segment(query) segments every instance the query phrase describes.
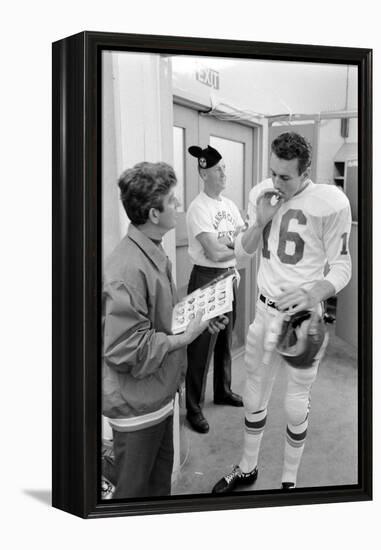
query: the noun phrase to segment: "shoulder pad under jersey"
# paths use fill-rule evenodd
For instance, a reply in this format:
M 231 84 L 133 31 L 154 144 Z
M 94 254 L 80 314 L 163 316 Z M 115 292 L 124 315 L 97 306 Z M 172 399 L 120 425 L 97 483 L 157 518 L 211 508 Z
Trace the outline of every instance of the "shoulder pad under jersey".
M 310 192 L 306 194 L 305 201 L 304 210 L 314 216 L 328 216 L 345 209 L 349 207 L 349 201 L 343 190 L 335 185 L 327 184 L 314 184 Z

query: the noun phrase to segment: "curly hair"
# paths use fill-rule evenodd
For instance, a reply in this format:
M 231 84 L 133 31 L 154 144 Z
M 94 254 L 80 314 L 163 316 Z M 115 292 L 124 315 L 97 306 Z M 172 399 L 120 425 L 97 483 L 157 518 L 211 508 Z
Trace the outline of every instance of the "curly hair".
M 298 159 L 298 170 L 300 175 L 311 165 L 312 149 L 311 144 L 301 135 L 295 132 L 286 132 L 281 134 L 276 138 L 273 141 L 271 145 L 271 150 L 279 159 L 289 160 Z
M 135 225 L 142 225 L 147 222 L 150 209 L 155 208 L 162 212 L 163 209 L 163 198 L 177 182 L 177 179 L 173 168 L 166 163 L 162 162 L 155 163 L 145 162 L 141 162 L 123 172 L 118 181 L 121 201 L 129 219 Z

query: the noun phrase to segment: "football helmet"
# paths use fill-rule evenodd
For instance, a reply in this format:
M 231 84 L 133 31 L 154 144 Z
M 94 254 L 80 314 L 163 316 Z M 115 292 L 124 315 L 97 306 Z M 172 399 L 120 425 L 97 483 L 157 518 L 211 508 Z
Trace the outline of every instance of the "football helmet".
M 282 325 L 276 348 L 279 354 L 292 366 L 298 368 L 309 368 L 313 363 L 326 340 L 326 330 L 322 318 L 317 312 L 313 311 L 304 310 L 294 314 L 285 316 Z

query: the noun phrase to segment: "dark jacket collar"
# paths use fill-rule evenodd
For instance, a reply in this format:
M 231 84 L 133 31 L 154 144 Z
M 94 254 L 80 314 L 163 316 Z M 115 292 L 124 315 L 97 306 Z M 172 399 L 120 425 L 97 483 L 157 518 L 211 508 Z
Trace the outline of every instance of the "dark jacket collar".
M 154 242 L 135 226 L 131 222 L 129 225 L 127 234 L 130 239 L 136 243 L 139 247 L 154 263 L 160 270 L 164 272 L 166 268 L 168 260 L 167 256 L 164 250 L 161 245 L 157 246 Z

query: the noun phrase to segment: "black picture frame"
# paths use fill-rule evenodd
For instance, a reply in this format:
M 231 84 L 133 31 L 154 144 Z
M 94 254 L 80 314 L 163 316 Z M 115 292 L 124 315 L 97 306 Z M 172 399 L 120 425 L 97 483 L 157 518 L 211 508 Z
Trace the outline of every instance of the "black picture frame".
M 367 500 L 372 499 L 372 141 L 372 50 L 368 49 L 205 39 L 198 38 L 91 32 L 82 32 L 53 44 L 53 295 L 53 506 L 84 518 L 262 507 Z M 358 67 L 359 198 L 359 299 L 358 303 L 359 319 L 359 388 L 358 485 L 299 489 L 292 492 L 270 491 L 228 495 L 192 495 L 130 501 L 101 501 L 99 492 L 101 431 L 100 426 L 100 286 L 101 280 L 100 189 L 101 185 L 100 92 L 101 53 L 105 50 L 217 56 L 253 59 L 352 64 Z

